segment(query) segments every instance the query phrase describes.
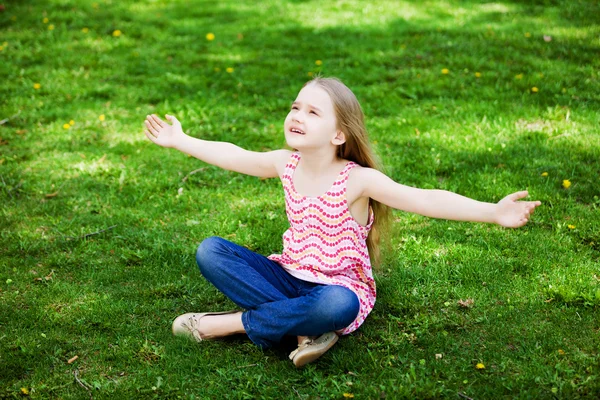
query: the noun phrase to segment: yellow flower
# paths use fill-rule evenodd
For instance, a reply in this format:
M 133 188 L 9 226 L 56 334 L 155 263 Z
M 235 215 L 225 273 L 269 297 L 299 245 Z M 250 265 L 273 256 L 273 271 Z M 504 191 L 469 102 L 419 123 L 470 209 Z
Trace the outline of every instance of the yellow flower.
M 315 63 L 315 65 L 320 66 L 324 63 L 320 60 L 316 60 Z
M 41 84 L 39 83 L 34 83 L 33 87 L 35 90 L 39 90 L 41 88 Z
M 344 393 L 343 396 L 345 398 L 354 398 L 354 395 L 351 393 Z
M 2 46 L 0 46 L 0 51 L 3 51 L 4 47 Z
M 48 30 L 54 30 L 55 26 L 52 24 L 51 24 L 48 26 Z
M 75 122 L 74 120 L 70 120 L 69 123 L 70 126 L 72 126 L 76 123 Z
M 85 27 L 80 30 L 84 33 L 88 33 L 89 32 L 89 28 Z
M 531 90 L 533 93 L 536 93 L 540 90 L 536 87 L 532 87 Z
M 63 125 L 64 130 L 65 129 L 68 129 L 72 126 L 70 124 L 66 123 Z
M 45 24 L 49 22 L 49 20 L 46 16 L 43 20 L 44 25 Z
M 546 177 L 548 176 L 548 172 L 543 172 L 541 175 L 541 176 Z
M 574 229 L 577 227 L 574 225 L 568 225 L 568 228 L 570 229 Z M 559 349 L 559 353 L 564 354 L 564 351 L 560 350 Z
M 477 363 L 476 365 L 476 369 L 480 370 L 485 369 L 485 365 L 482 363 Z
M 475 77 L 477 78 L 479 78 L 483 75 L 479 72 L 475 72 Z
M 449 74 L 449 70 L 446 68 L 445 68 L 441 70 L 441 73 L 444 74 Z
M 103 114 L 99 116 L 99 120 L 101 121 L 105 121 L 105 115 Z
M 531 38 L 531 33 L 530 32 L 526 32 L 525 35 L 525 37 L 529 38 L 530 36 Z
M 522 74 L 518 74 L 515 76 L 516 77 L 514 78 L 519 80 L 523 78 L 523 74 L 521 73 Z
M 206 35 L 206 39 L 209 41 L 211 41 L 215 39 L 215 35 L 212 33 L 207 33 Z
M 121 36 L 122 32 L 120 30 L 117 30 L 113 31 L 112 35 L 115 37 L 117 37 Z
M 560 349 L 558 349 L 558 353 L 561 355 L 564 355 L 565 354 L 564 350 Z
M 26 388 L 21 388 L 21 393 L 24 395 L 29 395 L 29 390 Z
M 226 70 L 227 73 L 233 73 L 234 69 L 235 68 L 229 67 L 227 67 Z
M 310 71 L 306 74 L 310 77 L 313 77 L 313 73 L 314 72 Z
M 568 189 L 571 185 L 571 184 L 570 180 L 563 180 L 562 185 L 565 189 Z

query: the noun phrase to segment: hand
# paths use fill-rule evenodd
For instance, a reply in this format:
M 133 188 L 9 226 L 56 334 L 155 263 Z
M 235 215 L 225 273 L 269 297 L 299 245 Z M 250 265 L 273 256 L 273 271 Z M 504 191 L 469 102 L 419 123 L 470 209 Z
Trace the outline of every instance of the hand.
M 528 191 L 522 191 L 511 194 L 507 196 L 497 203 L 496 219 L 496 223 L 502 226 L 512 228 L 517 228 L 526 224 L 537 206 L 541 205 L 541 201 L 528 201 L 518 202 L 517 200 L 528 196 Z
M 168 121 L 172 123 L 170 126 L 167 122 L 162 121 L 159 117 L 153 114 L 148 116 L 145 121 L 146 130 L 144 132 L 151 141 L 163 147 L 174 147 L 180 137 L 184 135 L 180 122 L 173 116 L 169 115 L 165 115 Z

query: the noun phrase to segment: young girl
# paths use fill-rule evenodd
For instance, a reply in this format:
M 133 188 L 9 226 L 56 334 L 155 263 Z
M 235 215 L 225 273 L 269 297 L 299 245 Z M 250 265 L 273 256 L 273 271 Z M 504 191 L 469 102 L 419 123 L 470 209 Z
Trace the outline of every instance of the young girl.
M 290 356 L 297 368 L 317 359 L 337 341 L 338 335 L 349 334 L 361 325 L 374 306 L 376 293 L 369 254 L 376 258 L 378 233 L 390 207 L 435 218 L 492 223 L 514 228 L 525 225 L 540 202 L 517 202 L 529 194 L 525 191 L 510 194 L 496 204 L 480 202 L 444 190 L 424 190 L 398 184 L 378 170 L 367 137 L 362 111 L 354 94 L 339 79 L 318 77 L 306 83 L 293 103 L 283 125 L 286 142 L 294 151 L 251 152 L 225 142 L 211 142 L 187 136 L 175 116 L 166 115 L 168 123 L 153 115 L 146 118 L 146 136 L 159 146 L 176 148 L 205 162 L 229 170 L 265 178 L 280 177 L 285 194 L 286 212 L 291 227 L 283 234 L 283 252 L 265 257 L 218 237 L 205 238 L 197 250 L 196 259 L 203 276 L 245 311 L 221 313 L 187 313 L 176 318 L 172 326 L 173 334 L 188 336 L 198 341 L 245 332 L 258 347 L 265 348 L 275 345 L 286 335 L 298 336 L 299 347 Z

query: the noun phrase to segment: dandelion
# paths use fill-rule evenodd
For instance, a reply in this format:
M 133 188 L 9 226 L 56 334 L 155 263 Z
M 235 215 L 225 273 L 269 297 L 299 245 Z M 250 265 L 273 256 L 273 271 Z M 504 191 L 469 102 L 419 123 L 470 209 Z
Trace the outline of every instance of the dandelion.
M 85 27 L 81 29 L 82 33 L 87 33 L 89 32 L 89 28 Z
M 449 74 L 449 70 L 446 68 L 445 68 L 441 70 L 441 73 L 445 75 L 448 74 Z
M 211 41 L 213 41 L 215 39 L 215 35 L 212 33 L 207 33 L 206 36 L 206 40 Z
M 354 395 L 351 393 L 344 393 L 343 396 L 345 398 L 354 398 Z
M 41 84 L 39 83 L 34 83 L 33 87 L 35 90 L 39 90 L 41 88 Z
M 569 230 L 570 228 L 571 230 L 576 228 L 576 226 L 574 225 L 569 224 L 568 226 Z M 559 349 L 559 354 L 564 354 L 564 351 L 563 351 Z
M 485 369 L 485 365 L 482 363 L 477 363 L 476 365 L 476 369 L 481 370 Z
M 74 120 L 70 120 L 69 123 L 70 126 L 72 126 L 76 123 L 75 122 Z
M 66 130 L 70 129 L 71 125 L 69 123 L 65 123 L 63 126 L 64 129 Z
M 522 74 L 518 74 L 515 76 L 515 80 L 516 79 L 520 80 L 523 79 L 523 74 L 521 73 Z
M 52 24 L 51 24 L 48 26 L 48 30 L 54 30 L 55 26 Z
M 46 16 L 43 20 L 44 25 L 45 24 L 49 22 L 49 20 Z
M 479 78 L 483 75 L 479 72 L 475 72 L 475 77 L 477 78 Z
M 564 355 L 565 354 L 564 350 L 560 349 L 558 349 L 558 353 L 561 355 Z
M 536 93 L 540 90 L 538 88 L 534 86 L 534 87 L 531 88 L 531 92 Z
M 312 71 L 310 71 L 306 74 L 310 77 L 314 77 L 312 76 L 314 75 Z
M 234 68 L 230 67 L 227 67 L 226 70 L 227 73 L 232 73 L 234 72 Z
M 531 33 L 530 32 L 526 32 L 524 36 L 528 38 L 532 37 L 531 36 Z
M 320 66 L 323 64 L 322 60 L 316 60 L 315 63 L 315 65 Z
M 21 388 L 21 393 L 26 396 L 29 395 L 29 390 L 26 388 Z
M 105 121 L 105 116 L 106 115 L 102 114 L 99 116 L 99 120 L 101 121 Z
M 568 189 L 571 185 L 571 184 L 570 180 L 563 180 L 562 184 L 563 188 Z
M 546 177 L 548 176 L 548 172 L 543 172 L 541 175 L 541 176 Z
M 0 51 L 3 51 L 4 47 L 2 46 L 0 46 Z
M 113 30 L 112 36 L 115 37 L 120 37 L 122 33 L 120 30 L 115 30 L 114 32 Z

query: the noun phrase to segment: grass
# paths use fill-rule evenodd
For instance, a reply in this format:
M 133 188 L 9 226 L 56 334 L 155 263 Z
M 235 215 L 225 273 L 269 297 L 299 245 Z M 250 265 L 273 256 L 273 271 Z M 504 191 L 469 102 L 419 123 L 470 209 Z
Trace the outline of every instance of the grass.
M 292 1 L 238 2 L 34 0 L 28 2 L 6 1 L 0 16 L 0 185 L 0 397 L 65 398 L 459 398 L 596 398 L 600 392 L 600 308 L 599 127 L 600 6 L 594 1 L 561 2 L 397 1 Z M 281 127 L 289 105 L 311 72 L 340 77 L 355 91 L 365 110 L 372 142 L 392 178 L 406 185 L 449 190 L 491 203 L 522 188 L 544 203 L 527 226 L 513 231 L 490 225 L 450 222 L 397 212 L 389 251 L 376 275 L 379 302 L 365 324 L 317 362 L 297 371 L 286 357 L 294 342 L 263 352 L 242 337 L 198 345 L 172 337 L 169 324 L 176 315 L 193 310 L 227 310 L 233 305 L 200 277 L 192 256 L 202 238 L 217 234 L 267 255 L 279 251 L 286 222 L 280 182 L 232 174 L 152 144 L 144 137 L 142 121 L 148 113 L 174 113 L 189 133 L 206 139 L 229 141 L 254 151 L 283 147 Z

